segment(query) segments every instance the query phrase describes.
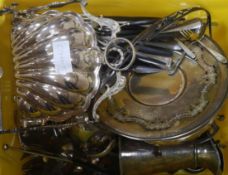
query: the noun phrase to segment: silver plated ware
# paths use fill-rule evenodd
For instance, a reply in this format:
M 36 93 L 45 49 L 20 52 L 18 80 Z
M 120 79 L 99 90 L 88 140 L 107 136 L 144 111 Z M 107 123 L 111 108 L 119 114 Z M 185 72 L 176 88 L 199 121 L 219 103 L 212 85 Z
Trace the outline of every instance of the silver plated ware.
M 226 96 L 228 83 L 227 69 L 227 65 L 220 62 L 204 48 L 200 48 L 197 44 L 193 44 L 187 40 L 186 44 L 196 56 L 196 64 L 188 59 L 184 59 L 177 69 L 176 73 L 170 76 L 165 71 L 155 74 L 149 74 L 143 75 L 132 73 L 125 74 L 128 84 L 123 90 L 100 103 L 97 113 L 101 122 L 113 131 L 126 137 L 139 140 L 146 140 L 156 142 L 175 141 L 179 141 L 196 137 L 205 130 L 214 119 L 215 114 L 223 103 Z M 208 37 L 204 37 L 201 41 L 210 46 L 215 50 L 220 52 L 220 48 Z
M 75 116 L 79 116 L 86 112 L 90 104 L 91 100 L 95 95 L 99 87 L 100 80 L 99 75 L 99 71 L 101 64 L 101 54 L 97 45 L 97 41 L 95 33 L 92 27 L 86 23 L 80 15 L 72 12 L 61 12 L 52 10 L 39 14 L 30 14 L 26 17 L 18 15 L 14 16 L 12 36 L 12 46 L 14 58 L 14 63 L 17 93 L 15 99 L 18 106 L 18 115 L 20 119 L 31 120 L 39 120 L 60 122 Z
M 197 143 L 197 140 L 195 141 L 178 145 L 172 145 L 160 146 L 150 145 L 143 142 L 133 141 L 125 139 L 120 139 L 119 143 L 120 155 L 120 167 L 121 175 L 137 175 L 139 174 L 148 175 L 165 172 L 175 172 L 181 169 L 185 169 L 192 173 L 197 173 L 201 172 L 206 169 L 208 169 L 215 175 L 222 175 L 224 165 L 223 158 L 221 151 L 215 141 L 212 139 L 206 142 L 201 143 Z

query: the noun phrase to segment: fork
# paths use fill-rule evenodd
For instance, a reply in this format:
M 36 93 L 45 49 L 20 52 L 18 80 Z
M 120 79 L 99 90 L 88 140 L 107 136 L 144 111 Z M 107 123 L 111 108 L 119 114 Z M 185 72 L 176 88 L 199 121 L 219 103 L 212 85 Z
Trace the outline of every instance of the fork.
M 214 56 L 216 60 L 222 63 L 227 63 L 227 61 L 226 57 L 213 49 L 210 48 L 204 44 L 201 40 L 202 39 L 204 35 L 200 35 L 190 30 L 183 30 L 179 32 L 181 33 L 181 35 L 186 39 L 190 41 L 195 41 L 197 42 L 207 50 L 210 54 Z

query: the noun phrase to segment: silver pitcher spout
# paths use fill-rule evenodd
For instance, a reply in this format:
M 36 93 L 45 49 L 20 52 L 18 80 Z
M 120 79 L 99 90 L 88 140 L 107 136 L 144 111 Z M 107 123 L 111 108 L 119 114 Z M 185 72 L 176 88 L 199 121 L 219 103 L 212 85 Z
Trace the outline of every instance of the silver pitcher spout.
M 196 142 L 178 145 L 160 146 L 156 146 L 144 143 L 145 142 L 130 141 L 132 140 L 121 139 L 119 143 L 120 145 L 120 167 L 121 175 L 139 175 L 137 174 L 149 175 L 162 172 L 175 172 L 181 169 L 187 170 L 193 172 L 199 170 L 209 169 L 214 175 L 218 175 L 222 174 L 223 168 L 223 157 L 218 147 L 214 141 L 210 140 L 204 143 L 198 143 Z
M 212 140 L 208 142 L 201 145 L 196 145 L 195 156 L 197 158 L 197 162 L 198 166 L 203 168 L 208 169 L 215 175 L 219 175 L 222 174 L 224 165 L 222 152 L 221 151 L 216 143 Z

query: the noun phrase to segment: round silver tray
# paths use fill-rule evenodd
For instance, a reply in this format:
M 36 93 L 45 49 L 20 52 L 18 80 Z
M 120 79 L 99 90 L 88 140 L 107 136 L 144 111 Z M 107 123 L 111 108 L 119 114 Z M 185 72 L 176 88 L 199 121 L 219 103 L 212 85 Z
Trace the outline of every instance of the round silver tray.
M 227 65 L 219 62 L 203 47 L 197 42 L 193 43 L 188 42 L 184 43 L 193 51 L 196 56 L 196 61 L 194 62 L 187 58 L 184 59 L 176 74 L 169 76 L 166 71 L 155 74 L 150 74 L 142 75 L 131 73 L 126 74 L 127 82 L 127 86 L 119 93 L 103 101 L 100 105 L 97 112 L 102 123 L 115 132 L 123 136 L 139 140 L 157 141 L 174 140 L 184 140 L 195 135 L 197 135 L 205 130 L 213 120 L 216 113 L 223 103 L 226 96 L 228 83 L 227 69 Z M 212 40 L 205 36 L 201 41 L 206 45 L 222 54 L 221 49 Z

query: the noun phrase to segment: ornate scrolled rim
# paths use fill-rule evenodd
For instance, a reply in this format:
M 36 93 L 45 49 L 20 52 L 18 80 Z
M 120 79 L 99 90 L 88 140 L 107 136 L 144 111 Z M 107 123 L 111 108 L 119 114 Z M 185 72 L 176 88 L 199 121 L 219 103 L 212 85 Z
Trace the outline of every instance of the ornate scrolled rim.
M 221 106 L 224 102 L 224 101 L 227 97 L 228 89 L 228 83 L 227 64 L 225 64 L 219 63 L 220 66 L 219 66 L 222 71 L 223 71 L 222 78 L 224 81 L 224 83 L 222 83 L 220 88 L 224 90 L 219 91 L 217 99 L 219 99 L 215 105 L 213 110 L 209 110 L 211 111 L 205 115 L 205 120 L 199 123 L 193 128 L 187 131 L 176 135 L 172 135 L 159 137 L 150 138 L 152 137 L 136 137 L 131 134 L 123 132 L 106 124 L 105 121 L 103 127 L 117 134 L 130 139 L 144 141 L 148 142 L 152 144 L 175 144 L 183 142 L 183 141 L 195 139 L 197 137 L 208 130 L 213 122 L 214 122 L 216 116 Z M 206 39 L 211 41 L 217 49 L 221 48 L 212 40 L 208 37 L 206 35 Z M 210 78 L 213 78 L 215 74 L 211 74 L 214 75 Z M 210 82 L 210 83 L 214 84 L 211 82 Z M 204 96 L 204 95 L 205 94 L 201 95 Z
M 125 86 L 126 84 L 126 77 L 122 76 L 120 72 L 117 72 L 116 75 L 116 80 L 115 84 L 111 87 L 110 88 L 108 87 L 106 91 L 100 96 L 94 105 L 92 111 L 92 116 L 95 121 L 99 121 L 99 115 L 96 113 L 97 109 L 99 106 L 105 99 L 114 95 L 121 91 Z

